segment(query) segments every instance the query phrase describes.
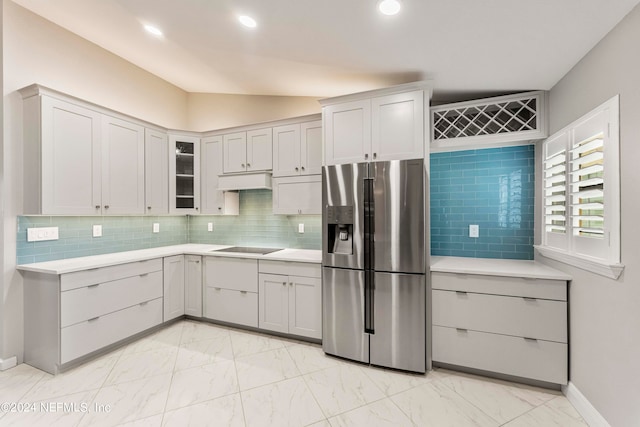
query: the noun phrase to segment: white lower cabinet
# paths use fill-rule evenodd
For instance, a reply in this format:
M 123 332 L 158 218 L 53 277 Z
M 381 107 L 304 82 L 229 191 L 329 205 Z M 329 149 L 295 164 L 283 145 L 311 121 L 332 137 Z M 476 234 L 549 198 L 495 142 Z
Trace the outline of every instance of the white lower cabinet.
M 259 302 L 258 307 L 260 328 L 273 331 L 292 334 L 312 338 L 321 339 L 322 335 L 321 300 L 321 271 L 320 266 L 316 264 L 273 261 L 261 261 L 259 267 Z
M 258 261 L 254 259 L 215 257 L 204 257 L 204 318 L 254 327 L 258 327 Z
M 563 280 L 530 279 L 481 275 L 432 272 L 433 361 L 557 384 L 566 384 L 568 379 L 567 284 Z
M 23 272 L 25 321 L 24 362 L 55 375 L 66 364 L 162 323 L 163 319 L 163 260 L 159 258 L 144 261 L 91 269 L 59 275 L 30 272 Z
M 202 277 L 202 267 L 201 256 L 193 255 L 185 255 L 185 269 L 184 306 L 184 314 L 196 317 L 202 317 L 202 302 L 203 298 Z
M 175 255 L 177 256 L 165 257 L 163 261 L 164 269 L 164 320 L 165 322 L 181 316 L 185 314 L 185 255 Z

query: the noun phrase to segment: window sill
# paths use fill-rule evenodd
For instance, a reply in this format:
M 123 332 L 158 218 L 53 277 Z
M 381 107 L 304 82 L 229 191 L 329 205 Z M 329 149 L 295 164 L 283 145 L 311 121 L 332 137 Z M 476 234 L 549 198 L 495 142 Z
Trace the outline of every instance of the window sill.
M 624 264 L 610 264 L 590 258 L 585 258 L 540 245 L 535 245 L 534 248 L 543 256 L 563 263 L 613 279 L 618 279 L 624 269 Z

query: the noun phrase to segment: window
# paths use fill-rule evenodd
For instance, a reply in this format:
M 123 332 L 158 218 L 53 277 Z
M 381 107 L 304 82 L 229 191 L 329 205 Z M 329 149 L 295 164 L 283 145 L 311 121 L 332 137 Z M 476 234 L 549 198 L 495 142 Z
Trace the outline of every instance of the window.
M 543 219 L 542 244 L 536 247 L 542 255 L 617 279 L 622 270 L 620 263 L 620 213 L 619 168 L 619 98 L 617 96 L 548 138 L 542 145 L 543 175 L 542 181 Z

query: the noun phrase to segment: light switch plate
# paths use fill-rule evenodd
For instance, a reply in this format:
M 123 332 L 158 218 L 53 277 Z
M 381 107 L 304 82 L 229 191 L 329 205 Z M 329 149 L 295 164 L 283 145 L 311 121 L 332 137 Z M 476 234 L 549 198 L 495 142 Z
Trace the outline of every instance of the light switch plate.
M 160 229 L 160 224 L 158 223 L 153 223 L 153 233 L 159 233 Z
M 479 236 L 479 225 L 469 225 L 469 237 L 474 238 L 478 238 Z
M 207 230 L 210 232 L 214 231 L 213 230 L 213 223 L 209 222 L 211 223 L 207 223 Z
M 41 241 L 54 240 L 58 240 L 58 227 L 40 227 L 36 228 L 27 228 L 27 242 Z
M 300 223 L 299 225 L 298 223 L 298 233 L 304 233 L 304 223 Z
M 102 237 L 102 226 L 100 225 L 93 225 L 93 237 Z

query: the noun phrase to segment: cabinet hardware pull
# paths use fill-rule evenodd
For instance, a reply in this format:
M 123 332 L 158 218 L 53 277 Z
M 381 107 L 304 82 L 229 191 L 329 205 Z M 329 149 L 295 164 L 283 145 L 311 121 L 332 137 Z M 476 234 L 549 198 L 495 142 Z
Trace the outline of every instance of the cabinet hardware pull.
M 457 295 L 466 296 L 468 293 L 465 291 L 455 291 Z
M 537 342 L 538 340 L 534 338 L 527 337 L 523 337 L 524 340 L 528 341 Z
M 220 291 L 222 289 L 218 287 L 213 288 L 217 291 Z
M 196 260 L 195 263 L 200 263 L 200 260 Z
M 148 206 L 147 209 L 150 210 L 151 210 L 151 206 Z
M 196 210 L 199 210 L 199 207 L 195 207 Z
M 109 208 L 109 205 L 106 205 L 104 206 L 106 210 L 107 209 Z
M 246 291 L 240 291 L 241 294 L 245 294 L 248 292 Z
M 293 282 L 291 282 L 290 281 L 289 286 L 293 286 Z
M 299 169 L 298 167 L 295 167 L 295 170 L 296 172 L 300 170 Z
M 537 298 L 525 297 L 523 297 L 524 300 L 528 302 L 533 302 L 537 301 Z
M 101 284 L 97 283 L 99 284 L 93 284 L 86 287 L 90 288 L 95 288 L 99 286 Z
M 250 163 L 247 163 L 247 167 L 250 167 L 251 166 Z
M 302 171 L 305 171 L 305 167 L 303 165 L 301 168 Z
M 464 333 L 468 332 L 468 330 L 464 328 L 456 328 L 456 331 L 461 332 L 466 332 Z
M 139 275 L 141 276 L 139 277 L 144 277 L 148 275 L 150 273 L 144 273 Z
M 218 210 L 221 210 L 222 209 L 220 205 L 218 208 Z
M 149 301 L 144 301 L 146 302 L 143 302 L 138 305 L 143 306 L 144 306 L 148 304 Z
M 377 157 L 377 153 L 373 153 L 373 158 L 376 159 Z
M 95 207 L 96 209 L 100 209 L 100 205 L 96 205 Z
M 101 317 L 99 316 L 92 318 L 87 320 L 87 322 L 92 322 L 97 320 Z
M 245 166 L 244 162 L 243 164 L 242 162 L 241 167 L 244 168 Z
M 285 286 L 286 286 L 286 282 L 282 282 L 282 285 Z
M 368 153 L 365 153 L 365 157 L 364 155 L 366 161 L 367 158 L 368 160 Z

